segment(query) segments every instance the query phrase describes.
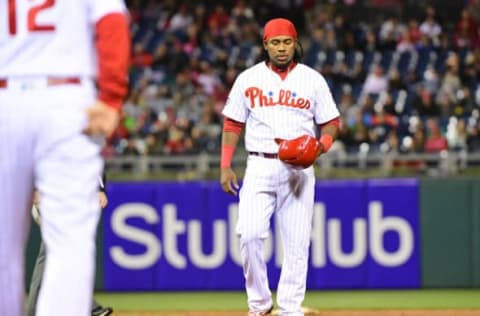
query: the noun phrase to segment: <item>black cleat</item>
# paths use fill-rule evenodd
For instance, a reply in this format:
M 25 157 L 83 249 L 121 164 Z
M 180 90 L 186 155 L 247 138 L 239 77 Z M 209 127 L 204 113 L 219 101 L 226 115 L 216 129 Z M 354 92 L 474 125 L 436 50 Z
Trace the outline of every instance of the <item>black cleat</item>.
M 107 316 L 112 314 L 113 313 L 113 309 L 110 307 L 104 307 L 100 306 L 91 311 L 93 312 L 90 314 L 93 316 Z

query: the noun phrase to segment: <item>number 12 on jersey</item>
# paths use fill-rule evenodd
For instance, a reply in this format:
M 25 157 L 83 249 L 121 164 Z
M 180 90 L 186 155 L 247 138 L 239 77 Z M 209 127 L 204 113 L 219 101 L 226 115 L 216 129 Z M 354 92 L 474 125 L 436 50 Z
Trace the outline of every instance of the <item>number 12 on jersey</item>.
M 43 10 L 49 9 L 55 5 L 55 0 L 44 0 L 43 2 L 32 7 L 28 9 L 27 14 L 27 23 L 26 27 L 29 32 L 50 31 L 55 31 L 55 26 L 51 24 L 38 24 L 36 20 L 39 13 Z M 8 30 L 11 35 L 15 35 L 17 32 L 17 27 L 19 27 L 17 24 L 17 0 L 8 0 Z

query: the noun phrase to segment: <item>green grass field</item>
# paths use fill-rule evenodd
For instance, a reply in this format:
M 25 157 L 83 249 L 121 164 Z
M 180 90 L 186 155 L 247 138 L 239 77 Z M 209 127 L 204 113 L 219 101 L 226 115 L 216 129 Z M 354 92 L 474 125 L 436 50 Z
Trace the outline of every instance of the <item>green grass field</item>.
M 306 296 L 304 305 L 310 308 L 331 310 L 340 309 L 436 309 L 480 309 L 480 289 L 452 290 L 392 290 L 364 291 L 309 291 Z M 246 295 L 242 292 L 150 292 L 148 293 L 96 293 L 95 297 L 104 305 L 113 306 L 116 310 L 131 311 L 187 311 L 246 310 Z

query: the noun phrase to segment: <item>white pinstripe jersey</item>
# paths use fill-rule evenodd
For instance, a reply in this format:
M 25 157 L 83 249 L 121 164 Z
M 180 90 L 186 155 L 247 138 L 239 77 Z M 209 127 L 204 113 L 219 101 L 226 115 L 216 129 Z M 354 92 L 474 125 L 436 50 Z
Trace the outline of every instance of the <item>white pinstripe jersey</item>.
M 265 62 L 260 62 L 239 74 L 231 90 L 227 101 L 222 113 L 233 120 L 246 123 L 245 140 L 246 151 L 275 153 L 279 150 L 274 138 L 291 139 L 306 134 L 316 136 L 316 124 L 325 123 L 339 116 L 339 112 L 326 82 L 322 75 L 313 69 L 303 64 L 297 64 L 288 74 L 284 80 L 276 73 L 269 68 Z
M 115 12 L 125 12 L 125 6 L 122 0 L 0 0 L 0 76 L 5 77 L 31 75 L 77 76 L 92 77 L 96 75 L 96 65 L 94 40 L 95 23 L 107 14 Z

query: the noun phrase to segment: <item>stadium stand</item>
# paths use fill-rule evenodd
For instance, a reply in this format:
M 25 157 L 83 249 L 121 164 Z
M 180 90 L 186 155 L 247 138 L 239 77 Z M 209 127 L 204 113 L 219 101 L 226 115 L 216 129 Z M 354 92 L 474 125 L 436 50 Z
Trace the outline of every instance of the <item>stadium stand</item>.
M 391 152 L 402 154 L 442 151 L 480 152 L 479 126 L 480 106 L 480 0 L 455 1 L 457 15 L 440 16 L 440 10 L 452 9 L 452 1 L 438 1 L 438 7 L 431 6 L 428 1 L 341 1 L 197 1 L 193 2 L 134 0 L 127 2 L 131 15 L 131 28 L 134 42 L 130 72 L 131 89 L 121 126 L 109 140 L 104 152 L 105 157 L 186 155 L 204 153 L 215 154 L 219 152 L 222 121 L 220 113 L 234 79 L 239 72 L 258 61 L 262 51 L 259 33 L 265 21 L 272 16 L 284 16 L 295 20 L 299 24 L 305 63 L 315 68 L 326 77 L 343 117 L 341 135 L 335 148 L 350 153 L 360 153 L 362 147 L 370 152 L 383 154 Z M 373 16 L 370 10 L 378 10 Z

